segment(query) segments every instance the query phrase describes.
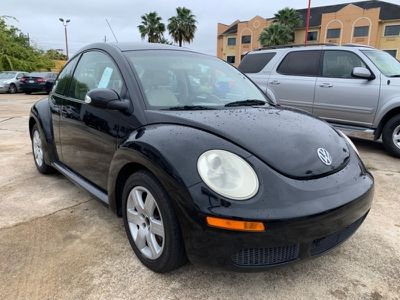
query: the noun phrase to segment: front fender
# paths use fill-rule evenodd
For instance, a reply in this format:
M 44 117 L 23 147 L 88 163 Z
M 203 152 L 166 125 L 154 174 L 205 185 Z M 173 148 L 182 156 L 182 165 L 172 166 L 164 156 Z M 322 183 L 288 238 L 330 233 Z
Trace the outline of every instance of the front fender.
M 57 160 L 57 153 L 55 147 L 53 130 L 51 113 L 49 103 L 47 98 L 43 98 L 35 103 L 31 108 L 30 115 L 29 124 L 29 128 L 30 136 L 32 133 L 32 126 L 36 123 L 41 134 L 46 139 L 43 141 L 43 145 L 45 152 L 44 158 L 46 163 L 49 164 L 52 162 Z
M 111 209 L 118 213 L 119 190 L 118 192 L 118 179 L 119 175 L 126 166 L 130 164 L 143 167 L 153 173 L 163 186 L 169 193 L 174 202 L 182 202 L 174 205 L 192 207 L 193 204 L 187 202 L 188 196 L 188 188 L 202 181 L 197 171 L 197 159 L 204 152 L 211 149 L 221 149 L 233 152 L 245 158 L 251 156 L 248 152 L 226 140 L 222 138 L 202 130 L 186 126 L 171 124 L 157 124 L 145 127 L 131 133 L 129 137 L 122 143 L 119 146 L 113 158 L 109 171 L 108 190 L 109 204 Z

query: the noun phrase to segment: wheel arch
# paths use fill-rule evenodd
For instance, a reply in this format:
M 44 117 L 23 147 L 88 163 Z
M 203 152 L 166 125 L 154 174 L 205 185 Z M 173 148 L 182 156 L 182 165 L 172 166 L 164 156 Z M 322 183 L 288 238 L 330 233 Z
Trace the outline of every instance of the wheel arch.
M 397 106 L 388 111 L 382 118 L 380 121 L 378 126 L 375 132 L 375 138 L 376 140 L 379 139 L 382 133 L 384 127 L 387 122 L 388 121 L 393 117 L 397 115 L 400 115 L 400 106 Z

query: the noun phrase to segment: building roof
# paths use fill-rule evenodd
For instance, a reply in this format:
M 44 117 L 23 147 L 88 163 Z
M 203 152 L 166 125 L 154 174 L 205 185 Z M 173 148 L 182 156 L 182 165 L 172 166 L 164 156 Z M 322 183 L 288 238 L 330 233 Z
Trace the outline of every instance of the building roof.
M 380 20 L 387 20 L 400 19 L 400 5 L 395 4 L 382 1 L 374 0 L 368 0 L 370 1 L 351 2 L 334 5 L 314 7 L 311 7 L 310 27 L 316 27 L 321 25 L 322 14 L 336 12 L 340 10 L 346 6 L 352 4 L 359 7 L 363 9 L 380 8 L 380 14 L 379 16 Z M 238 22 L 236 22 L 221 34 L 233 34 L 237 33 Z M 303 9 L 299 9 L 297 10 L 301 16 L 304 23 L 298 27 L 300 28 L 305 27 L 305 22 L 307 15 L 307 8 Z M 273 17 L 268 19 L 274 19 Z
M 382 20 L 400 19 L 400 5 L 395 4 L 382 1 L 374 0 L 368 0 L 370 1 L 352 2 L 334 5 L 316 7 L 312 7 L 310 11 L 311 12 L 310 23 L 310 27 L 320 26 L 321 22 L 322 14 L 336 12 L 348 5 L 352 4 L 359 7 L 363 9 L 380 8 L 380 14 L 379 18 Z M 297 10 L 303 19 L 303 24 L 299 27 L 305 27 L 305 22 L 307 14 L 307 8 Z

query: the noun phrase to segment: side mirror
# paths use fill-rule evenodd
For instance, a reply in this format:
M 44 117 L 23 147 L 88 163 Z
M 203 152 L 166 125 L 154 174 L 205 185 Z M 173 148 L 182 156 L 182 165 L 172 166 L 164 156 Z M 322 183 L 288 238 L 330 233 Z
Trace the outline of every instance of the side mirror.
M 117 92 L 111 89 L 98 88 L 89 91 L 86 95 L 84 100 L 86 104 L 92 105 L 92 106 L 106 109 L 123 111 L 124 112 L 128 112 L 130 108 L 130 101 L 125 99 L 121 99 Z
M 372 74 L 367 68 L 361 67 L 354 67 L 352 71 L 352 76 L 356 78 L 359 78 L 371 80 L 375 78 Z

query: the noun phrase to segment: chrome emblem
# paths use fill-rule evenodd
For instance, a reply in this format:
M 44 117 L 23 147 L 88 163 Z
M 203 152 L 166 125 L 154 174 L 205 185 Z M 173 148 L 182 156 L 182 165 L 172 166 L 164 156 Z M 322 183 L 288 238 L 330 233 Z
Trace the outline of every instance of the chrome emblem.
M 317 151 L 319 159 L 326 165 L 329 166 L 332 164 L 332 158 L 330 154 L 326 149 L 322 148 L 318 148 Z

